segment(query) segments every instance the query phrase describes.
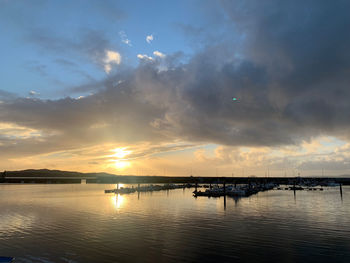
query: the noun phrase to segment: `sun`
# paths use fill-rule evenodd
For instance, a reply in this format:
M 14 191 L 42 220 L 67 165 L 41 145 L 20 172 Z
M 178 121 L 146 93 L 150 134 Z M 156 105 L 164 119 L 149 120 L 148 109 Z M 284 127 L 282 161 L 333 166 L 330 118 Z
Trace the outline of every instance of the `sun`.
M 131 164 L 126 157 L 128 155 L 132 153 L 132 151 L 130 151 L 126 150 L 126 147 L 122 148 L 116 148 L 111 151 L 115 153 L 110 156 L 111 157 L 113 158 L 112 162 L 113 161 L 116 168 L 122 170 L 127 168 L 131 166 Z

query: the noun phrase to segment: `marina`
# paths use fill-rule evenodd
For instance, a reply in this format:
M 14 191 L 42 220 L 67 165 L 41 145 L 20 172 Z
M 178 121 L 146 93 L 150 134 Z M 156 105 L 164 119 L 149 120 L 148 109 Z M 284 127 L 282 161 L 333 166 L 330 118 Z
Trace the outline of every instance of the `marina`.
M 289 184 L 282 186 L 275 182 L 252 182 L 248 180 L 247 184 L 226 184 L 225 182 L 221 183 L 200 184 L 196 183 L 192 184 L 189 183 L 185 184 L 162 184 L 164 185 L 155 184 L 143 185 L 137 184 L 137 186 L 132 185 L 131 187 L 119 187 L 119 182 L 116 189 L 106 189 L 104 193 L 125 194 L 129 194 L 137 192 L 148 192 L 179 189 L 190 188 L 196 188 L 193 192 L 193 197 L 199 197 L 203 196 L 210 197 L 219 197 L 223 196 L 238 197 L 248 197 L 257 193 L 274 189 L 277 190 L 285 190 L 298 191 L 302 190 L 313 191 L 324 191 L 323 187 L 334 187 L 339 186 L 340 192 L 342 195 L 342 184 L 327 180 L 316 182 L 315 181 L 311 182 L 307 179 L 295 178 L 293 181 L 289 180 Z
M 219 187 L 219 185 L 211 186 L 207 189 L 205 191 L 197 190 L 198 188 L 205 187 L 197 184 L 175 184 L 153 185 L 154 184 L 143 186 L 138 185 L 137 187 L 132 186 L 124 188 L 124 187 L 119 188 L 119 186 L 115 189 L 109 189 L 105 190 L 105 193 L 126 194 L 130 194 L 136 192 L 151 192 L 156 191 L 169 190 L 189 188 L 196 188 L 193 192 L 193 196 L 196 197 L 200 196 L 217 197 L 228 195 L 229 196 L 244 196 L 246 197 L 257 193 L 261 191 L 265 191 L 273 189 L 277 185 L 270 183 L 269 184 L 257 185 L 256 184 L 242 185 L 237 186 L 231 185 Z

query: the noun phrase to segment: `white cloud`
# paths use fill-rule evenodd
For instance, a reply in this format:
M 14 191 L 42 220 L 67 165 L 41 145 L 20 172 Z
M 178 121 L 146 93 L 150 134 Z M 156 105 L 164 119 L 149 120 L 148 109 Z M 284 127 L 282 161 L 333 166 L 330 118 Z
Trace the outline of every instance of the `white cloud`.
M 35 91 L 31 90 L 29 93 L 30 96 L 34 96 L 39 95 L 41 94 Z
M 163 58 L 165 57 L 165 54 L 164 54 L 159 51 L 155 51 L 154 50 L 153 55 L 158 57 Z
M 145 54 L 138 54 L 137 57 L 138 58 L 141 60 L 146 60 L 153 61 L 154 59 L 154 58 L 149 56 Z
M 122 40 L 122 42 L 130 46 L 132 46 L 131 43 L 132 42 L 128 39 L 124 39 L 126 40 Z
M 109 50 L 106 50 L 106 57 L 104 61 L 106 62 L 104 63 L 111 63 L 120 64 L 121 62 L 121 56 L 118 52 Z
M 131 41 L 132 40 L 128 39 L 126 33 L 124 31 L 120 31 L 119 34 L 120 38 L 121 36 L 121 41 L 125 44 L 129 46 L 132 46 Z
M 119 65 L 121 62 L 121 57 L 120 53 L 119 53 L 115 51 L 110 50 L 106 50 L 105 53 L 105 57 L 103 61 L 104 63 L 104 69 L 107 74 L 112 70 L 112 65 L 115 64 Z
M 104 67 L 104 71 L 108 74 L 109 74 L 112 68 L 110 64 L 106 64 Z
M 147 43 L 149 43 L 150 44 L 153 40 L 154 38 L 152 34 L 151 35 L 147 35 L 146 38 Z

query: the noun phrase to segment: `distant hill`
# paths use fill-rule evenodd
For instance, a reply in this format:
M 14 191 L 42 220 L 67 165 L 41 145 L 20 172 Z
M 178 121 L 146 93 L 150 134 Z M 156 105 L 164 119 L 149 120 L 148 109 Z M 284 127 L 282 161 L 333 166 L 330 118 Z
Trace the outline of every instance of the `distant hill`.
M 282 184 L 286 184 L 296 179 L 295 177 L 268 177 L 270 178 L 262 177 L 192 177 L 194 176 L 186 177 L 172 177 L 149 175 L 138 176 L 130 175 L 118 175 L 106 173 L 85 173 L 66 171 L 43 169 L 27 169 L 29 170 L 15 171 L 8 171 L 0 172 L 0 183 L 81 183 L 81 179 L 86 179 L 86 183 L 105 183 L 109 184 L 124 183 L 194 183 L 223 183 L 224 181 L 227 183 L 241 183 L 258 182 L 263 183 L 267 181 L 273 181 Z M 350 178 L 346 175 L 343 176 L 331 177 L 334 181 L 346 184 L 350 184 Z M 318 180 L 323 180 L 327 177 L 314 177 Z M 303 177 L 307 179 L 311 177 Z
M 66 171 L 57 170 L 41 169 L 26 169 L 28 170 L 12 171 L 4 171 L 1 176 L 12 177 L 84 177 L 109 176 L 115 176 L 117 175 L 106 173 L 85 173 Z

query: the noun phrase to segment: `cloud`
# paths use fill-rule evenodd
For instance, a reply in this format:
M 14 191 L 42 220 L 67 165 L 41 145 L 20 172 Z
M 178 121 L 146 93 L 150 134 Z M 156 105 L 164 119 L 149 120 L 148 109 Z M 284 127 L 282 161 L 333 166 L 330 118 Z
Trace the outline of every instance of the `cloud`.
M 264 161 L 265 150 L 300 146 L 318 136 L 331 136 L 350 141 L 350 90 L 348 84 L 350 80 L 350 36 L 348 32 L 350 21 L 347 11 L 350 7 L 350 3 L 322 1 L 290 2 L 281 4 L 277 1 L 266 2 L 249 1 L 223 1 L 223 10 L 226 14 L 223 24 L 227 35 L 239 36 L 208 43 L 185 62 L 173 59 L 170 53 L 161 61 L 144 54 L 137 54 L 138 59 L 153 63 L 140 63 L 137 67 L 113 74 L 111 66 L 119 64 L 122 56 L 100 38 L 100 44 L 88 43 L 82 48 L 85 54 L 89 54 L 110 73 L 103 81 L 87 83 L 82 89 L 93 91 L 92 95 L 78 99 L 66 98 L 53 100 L 10 98 L 0 103 L 0 121 L 12 123 L 19 126 L 37 130 L 48 136 L 34 141 L 23 140 L 13 144 L 3 140 L 0 152 L 8 154 L 28 153 L 32 149 L 38 153 L 85 147 L 106 143 L 127 145 L 148 142 L 152 144 L 162 144 L 181 141 L 196 145 L 214 143 L 224 147 L 217 150 L 217 157 L 222 160 L 248 158 Z M 245 156 L 244 150 L 236 155 L 232 150 L 238 147 L 259 147 L 260 151 L 252 150 Z M 49 45 L 62 53 L 66 44 L 59 42 Z M 43 46 L 50 41 L 36 38 Z M 164 70 L 159 70 L 159 63 L 165 63 Z M 316 144 L 307 148 L 311 153 L 313 148 L 318 149 Z M 239 102 L 232 101 L 232 97 L 239 97 Z M 79 41 L 72 43 L 74 51 Z M 281 166 L 285 160 L 278 159 Z
M 65 67 L 72 67 L 74 68 L 78 66 L 77 64 L 67 59 L 57 58 L 59 59 L 55 59 L 54 62 L 57 64 L 61 65 Z
M 91 63 L 102 69 L 106 72 L 110 72 L 112 68 L 113 64 L 120 64 L 121 58 L 121 54 L 114 50 L 121 47 L 115 47 L 110 41 L 103 31 L 87 29 L 83 29 L 77 32 L 76 33 L 74 38 L 58 34 L 53 34 L 50 30 L 43 28 L 31 28 L 26 36 L 25 41 L 35 45 L 41 52 L 45 52 L 55 56 L 59 55 L 60 58 L 55 60 L 55 62 L 67 68 L 73 69 L 71 68 L 82 63 Z M 32 69 L 40 72 L 38 73 L 46 74 L 45 67 L 46 66 L 38 65 L 32 63 Z M 75 72 L 89 79 L 93 79 L 89 75 L 81 71 L 78 66 Z M 74 57 L 74 61 L 70 60 Z
M 127 45 L 130 46 L 132 46 L 131 42 L 132 41 L 128 39 L 126 33 L 124 31 L 120 31 L 119 34 L 120 37 L 122 42 Z
M 151 35 L 147 35 L 146 37 L 146 41 L 149 45 L 154 39 L 154 38 L 152 34 Z
M 3 90 L 0 89 L 0 99 L 5 100 L 12 100 L 18 97 L 18 95 L 12 92 L 10 92 Z
M 35 91 L 31 90 L 29 93 L 29 95 L 35 97 L 33 96 L 37 96 L 41 94 Z
M 42 77 L 46 78 L 49 77 L 48 70 L 48 69 L 47 65 L 43 64 L 36 60 L 31 60 L 25 63 L 27 64 L 24 65 L 28 70 L 38 74 Z
M 106 50 L 106 56 L 104 62 L 107 63 L 111 63 L 120 64 L 121 62 L 121 56 L 118 52 L 110 50 Z
M 165 58 L 165 54 L 164 54 L 159 51 L 155 51 L 154 50 L 153 55 L 160 58 Z
M 24 139 L 36 137 L 40 137 L 41 135 L 39 131 L 37 130 L 24 127 L 9 123 L 0 123 L 0 132 L 2 140 L 5 138 L 10 140 L 17 139 Z
M 145 54 L 138 54 L 137 57 L 138 58 L 141 60 L 148 61 L 153 61 L 154 59 L 154 58 L 149 56 Z
M 107 74 L 112 70 L 112 65 L 115 64 L 119 65 L 121 62 L 121 57 L 120 53 L 119 53 L 115 51 L 110 50 L 106 50 L 105 53 L 105 57 L 103 61 L 104 63 L 104 69 Z

